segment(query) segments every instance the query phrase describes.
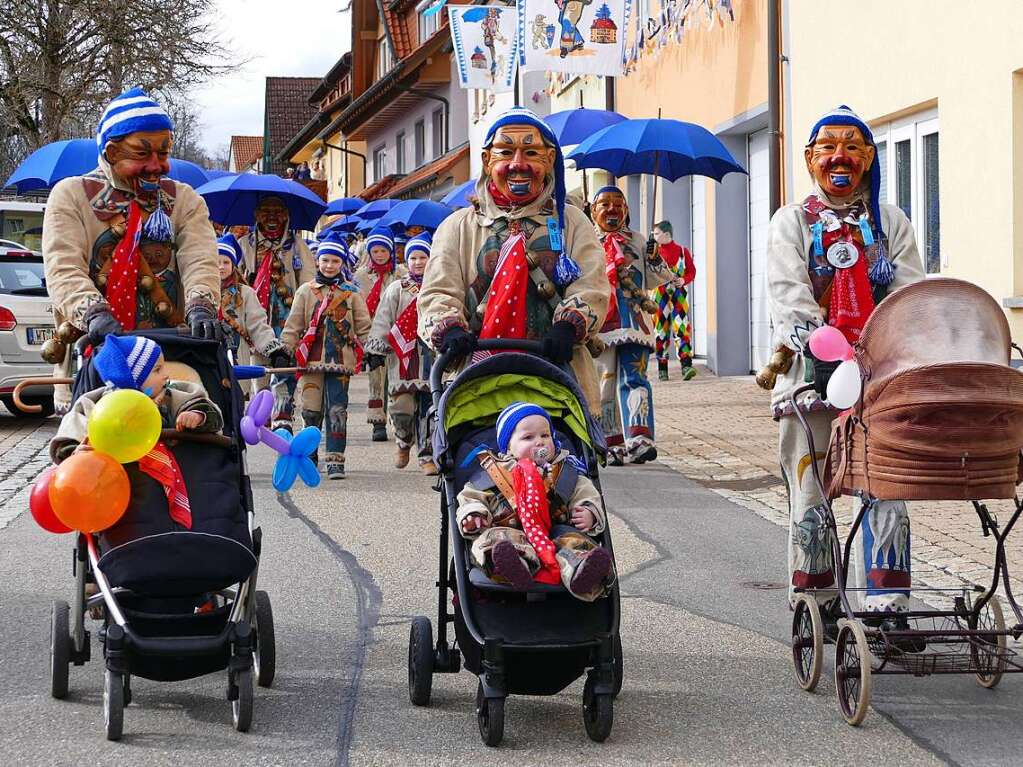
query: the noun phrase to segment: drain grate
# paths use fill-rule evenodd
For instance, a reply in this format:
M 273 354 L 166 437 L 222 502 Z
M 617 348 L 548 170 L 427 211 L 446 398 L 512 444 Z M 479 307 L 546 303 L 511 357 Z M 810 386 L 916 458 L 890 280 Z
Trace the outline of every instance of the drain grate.
M 786 585 L 782 583 L 763 581 L 746 581 L 739 584 L 744 588 L 758 590 L 778 590 L 786 588 Z

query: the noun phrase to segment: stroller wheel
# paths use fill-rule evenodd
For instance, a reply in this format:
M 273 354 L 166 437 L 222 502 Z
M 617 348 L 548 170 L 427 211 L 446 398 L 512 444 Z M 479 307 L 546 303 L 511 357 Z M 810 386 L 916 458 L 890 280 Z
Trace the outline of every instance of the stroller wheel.
M 232 702 L 232 717 L 234 728 L 239 732 L 247 732 L 251 727 L 253 708 L 253 673 L 251 669 L 236 672 L 234 683 L 237 688 L 237 696 Z
M 408 652 L 408 677 L 409 695 L 411 703 L 416 706 L 428 706 L 430 701 L 434 660 L 433 653 L 432 625 L 427 617 L 418 616 L 412 620 L 410 632 Z
M 69 631 L 69 605 L 65 601 L 54 600 L 51 607 L 50 667 L 51 694 L 53 698 L 62 699 L 67 695 L 69 687 L 69 666 L 71 658 L 71 639 Z
M 106 669 L 104 679 L 103 704 L 105 731 L 107 740 L 116 741 L 121 738 L 123 730 L 124 697 L 125 683 L 121 673 Z
M 605 693 L 594 693 L 595 682 L 593 676 L 587 676 L 583 694 L 583 716 L 586 732 L 589 738 L 596 742 L 604 742 L 610 734 L 613 724 L 613 696 Z
M 970 649 L 971 661 L 977 670 L 976 681 L 982 687 L 992 689 L 998 685 L 1003 675 L 1006 664 L 1005 652 L 1006 638 L 1003 634 L 992 638 L 978 638 L 970 640 Z M 1005 632 L 1005 621 L 998 597 L 993 595 L 981 613 L 971 613 L 969 624 L 971 630 Z
M 621 691 L 623 684 L 624 666 L 623 651 L 621 639 L 620 635 L 615 635 L 613 642 L 613 697 L 617 698 Z
M 836 690 L 840 709 L 848 724 L 858 726 L 867 715 L 871 694 L 871 654 L 863 628 L 859 623 L 843 619 L 839 623 L 839 632 L 836 640 L 835 669 Z
M 256 680 L 258 685 L 265 688 L 271 687 L 275 674 L 276 664 L 275 632 L 273 614 L 270 598 L 266 591 L 257 590 L 255 594 L 254 636 L 254 644 L 253 663 Z
M 502 741 L 504 729 L 504 698 L 486 698 L 482 682 L 478 682 L 476 705 L 476 711 L 480 736 L 486 746 L 496 747 Z
M 822 616 L 816 600 L 813 596 L 799 593 L 793 613 L 792 626 L 792 655 L 797 682 L 802 689 L 809 692 L 814 690 L 820 679 L 823 663 L 823 642 L 824 636 Z

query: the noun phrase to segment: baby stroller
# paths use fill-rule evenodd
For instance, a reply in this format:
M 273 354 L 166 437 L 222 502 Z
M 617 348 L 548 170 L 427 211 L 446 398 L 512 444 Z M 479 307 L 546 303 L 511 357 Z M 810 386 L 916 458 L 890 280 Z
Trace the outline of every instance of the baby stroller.
M 122 735 L 124 707 L 132 701 L 131 676 L 160 681 L 185 680 L 228 669 L 227 699 L 231 701 L 234 729 L 248 731 L 252 718 L 254 682 L 269 688 L 276 670 L 272 607 L 267 593 L 256 589 L 262 531 L 253 527 L 254 510 L 242 439 L 238 438 L 242 397 L 222 344 L 181 335 L 175 330 L 139 332 L 160 344 L 167 361 L 183 363 L 195 370 L 210 397 L 224 415 L 223 436 L 165 430 L 161 438 L 172 451 L 180 467 L 192 502 L 192 529 L 186 530 L 170 519 L 163 487 L 134 464 L 125 465 L 132 487 L 129 507 L 117 524 L 97 535 L 77 535 L 73 565 L 75 584 L 71 607 L 64 601 L 53 601 L 50 652 L 52 697 L 65 698 L 69 685 L 69 664 L 80 666 L 90 660 L 90 632 L 84 628 L 88 609 L 102 606 L 103 620 L 99 632 L 105 666 L 103 702 L 106 738 L 117 741 Z M 103 385 L 88 360 L 83 360 L 74 385 L 74 398 Z M 86 583 L 95 583 L 99 593 L 88 597 Z
M 981 687 L 994 688 L 1005 673 L 1023 672 L 1023 662 L 1005 640 L 1023 634 L 1023 615 L 1012 593 L 1005 543 L 1023 508 L 1016 492 L 1023 468 L 1023 374 L 1008 365 L 1012 344 L 1004 312 L 986 292 L 964 281 L 940 278 L 922 281 L 900 290 L 880 303 L 866 324 L 855 350 L 864 385 L 860 401 L 835 421 L 823 479 L 814 460 L 810 462 L 816 484 L 825 500 L 824 521 L 832 535 L 832 559 L 837 577 L 837 599 L 820 608 L 811 588 L 799 590 L 792 622 L 792 652 L 798 685 L 810 692 L 820 680 L 824 643 L 835 644 L 835 678 L 839 707 L 849 725 L 862 723 L 870 702 L 872 674 L 973 674 Z M 985 536 L 993 536 L 996 545 L 990 585 L 927 590 L 931 602 L 950 605 L 945 609 L 911 606 L 907 613 L 856 611 L 849 600 L 852 589 L 847 584 L 851 546 L 870 506 L 868 496 L 882 500 L 970 500 Z M 839 545 L 832 501 L 843 494 L 860 496 L 860 503 L 844 546 Z M 983 501 L 1011 498 L 1015 508 L 1002 527 Z M 790 399 L 807 436 L 810 455 L 816 455 L 813 437 L 797 397 L 813 386 L 799 388 Z M 996 591 L 1000 581 L 1015 622 L 1008 628 Z
M 410 632 L 408 664 L 410 702 L 425 707 L 430 701 L 433 673 L 458 673 L 464 660 L 465 668 L 478 676 L 476 711 L 481 738 L 487 746 L 497 746 L 503 738 L 505 698 L 510 694 L 554 695 L 587 672 L 582 704 L 585 729 L 590 738 L 599 742 L 609 737 L 613 720 L 613 700 L 622 685 L 622 652 L 619 634 L 619 592 L 614 585 L 608 596 L 589 603 L 574 598 L 560 585 L 535 584 L 525 593 L 493 581 L 474 565 L 456 523 L 457 494 L 477 468 L 465 459 L 480 445 L 496 446 L 495 421 L 502 408 L 519 399 L 542 405 L 551 414 L 559 441 L 584 462 L 589 476 L 598 486 L 597 457 L 605 451 L 602 432 L 592 420 L 573 376 L 539 357 L 540 343 L 518 340 L 479 340 L 481 351 L 506 351 L 467 367 L 444 387 L 441 376 L 451 357 L 441 353 L 431 370 L 431 387 L 435 412 L 434 455 L 442 474 L 439 484 L 441 513 L 436 644 L 429 618 L 414 617 Z M 613 555 L 611 536 L 606 530 L 600 542 Z M 454 641 L 449 641 L 448 624 L 454 625 Z M 447 609 L 450 591 L 453 613 Z

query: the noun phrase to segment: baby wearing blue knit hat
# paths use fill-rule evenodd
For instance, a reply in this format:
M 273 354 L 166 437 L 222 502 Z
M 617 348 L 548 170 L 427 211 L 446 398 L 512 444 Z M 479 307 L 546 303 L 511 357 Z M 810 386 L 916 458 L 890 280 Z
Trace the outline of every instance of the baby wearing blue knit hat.
M 615 576 L 611 556 L 594 538 L 606 528 L 606 516 L 601 497 L 593 482 L 586 476 L 584 467 L 558 442 L 549 413 L 534 403 L 516 402 L 506 407 L 498 417 L 496 428 L 497 451 L 480 449 L 467 460 L 477 460 L 480 468 L 458 493 L 457 519 L 462 536 L 471 542 L 471 560 L 492 578 L 524 592 L 536 583 L 561 583 L 574 597 L 590 602 L 605 595 Z

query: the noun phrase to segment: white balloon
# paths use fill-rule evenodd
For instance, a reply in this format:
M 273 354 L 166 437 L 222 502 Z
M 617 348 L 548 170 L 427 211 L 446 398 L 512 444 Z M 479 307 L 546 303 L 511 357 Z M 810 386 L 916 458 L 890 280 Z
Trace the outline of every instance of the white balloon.
M 862 385 L 860 370 L 855 360 L 846 360 L 839 365 L 832 375 L 827 386 L 827 401 L 833 406 L 839 409 L 846 409 L 852 407 L 860 398 Z

